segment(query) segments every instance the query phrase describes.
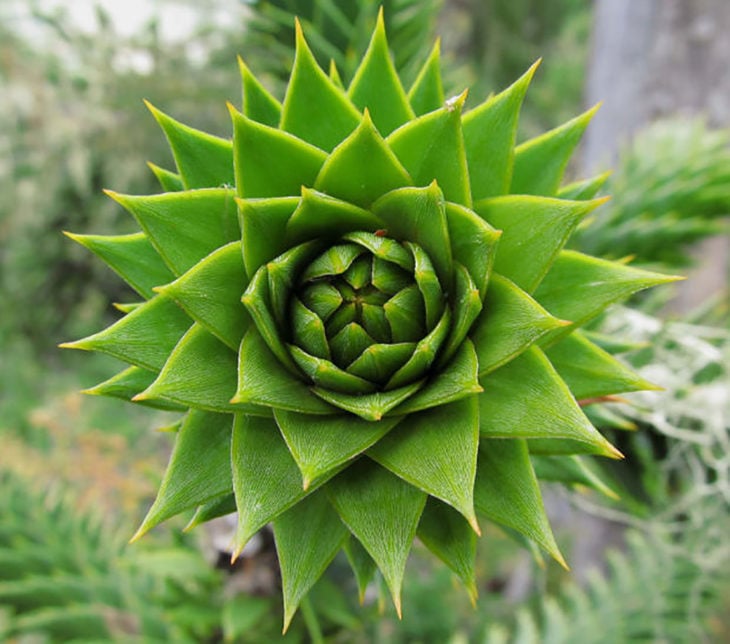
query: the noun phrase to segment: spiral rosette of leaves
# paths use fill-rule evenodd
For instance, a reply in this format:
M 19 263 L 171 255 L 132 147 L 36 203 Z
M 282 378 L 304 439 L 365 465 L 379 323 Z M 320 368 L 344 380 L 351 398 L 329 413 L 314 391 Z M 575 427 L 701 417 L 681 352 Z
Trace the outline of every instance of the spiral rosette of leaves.
M 578 401 L 651 387 L 591 341 L 578 327 L 630 293 L 674 279 L 562 249 L 575 226 L 602 201 L 592 199 L 602 178 L 559 188 L 566 164 L 593 111 L 515 147 L 516 119 L 535 67 L 507 89 L 464 113 L 466 94 L 444 101 L 436 47 L 407 93 L 390 58 L 381 15 L 364 58 L 347 90 L 318 66 L 298 28 L 295 61 L 283 103 L 272 96 L 242 63 L 243 112 L 232 107 L 233 142 L 189 128 L 151 107 L 169 141 L 178 171 L 153 167 L 166 193 L 150 196 L 111 195 L 135 217 L 143 232 L 120 237 L 72 236 L 114 268 L 144 298 L 108 329 L 67 346 L 112 354 L 132 366 L 89 391 L 187 412 L 177 431 L 173 453 L 159 493 L 138 534 L 179 513 L 195 509 L 192 526 L 234 510 L 239 514 L 235 553 L 265 524 L 272 521 L 282 574 L 286 621 L 341 548 L 346 552 L 362 593 L 378 568 L 400 613 L 401 584 L 409 551 L 416 536 L 461 578 L 475 597 L 474 558 L 480 518 L 498 523 L 562 560 L 544 512 L 537 477 L 602 487 L 586 466 L 585 455 L 621 456 L 587 420 Z

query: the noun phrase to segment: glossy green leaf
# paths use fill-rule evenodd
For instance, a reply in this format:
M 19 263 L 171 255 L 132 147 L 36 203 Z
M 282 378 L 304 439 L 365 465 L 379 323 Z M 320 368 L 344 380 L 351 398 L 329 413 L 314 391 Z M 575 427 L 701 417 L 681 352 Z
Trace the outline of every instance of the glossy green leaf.
M 312 392 L 323 400 L 338 408 L 352 413 L 368 421 L 379 421 L 390 411 L 419 390 L 424 382 L 420 381 L 394 390 L 361 395 L 346 394 L 317 387 L 312 388 Z
M 611 176 L 611 172 L 609 171 L 595 177 L 574 182 L 561 188 L 557 193 L 557 197 L 562 199 L 579 200 L 586 200 L 593 199 L 601 190 Z
M 231 482 L 230 449 L 231 443 L 232 417 L 227 414 L 217 414 L 195 410 L 190 412 L 176 436 L 174 448 L 156 499 L 133 539 L 137 539 L 164 520 L 222 495 L 230 490 Z
M 130 401 L 138 394 L 147 388 L 158 376 L 156 372 L 136 367 L 130 367 L 101 383 L 82 392 L 86 394 L 108 396 Z M 174 411 L 185 411 L 187 407 L 162 400 L 139 400 L 141 404 L 155 408 Z
M 369 285 L 372 272 L 372 257 L 364 256 L 359 258 L 347 269 L 343 275 L 344 279 L 350 287 L 356 291 L 364 288 Z M 371 294 L 366 297 L 373 298 L 378 294 Z
M 514 150 L 519 113 L 526 92 L 539 61 L 510 87 L 464 115 L 463 128 L 473 200 L 507 194 L 512 180 L 514 160 Z
M 315 59 L 304 38 L 301 28 L 297 21 L 296 36 L 296 54 L 283 105 L 281 128 L 326 151 L 330 151 L 354 130 L 360 119 L 360 115 L 341 89 L 336 86 L 321 69 Z
M 204 327 L 235 352 L 240 345 L 241 340 L 250 320 L 239 296 L 248 284 L 241 251 L 241 243 L 237 241 L 226 245 L 213 252 L 173 283 L 159 290 L 179 304 L 188 315 Z
M 262 267 L 254 275 L 241 300 L 246 308 L 258 331 L 259 335 L 279 362 L 284 367 L 292 374 L 296 375 L 300 373 L 280 335 L 277 323 L 272 312 L 272 306 L 267 267 Z M 239 380 L 239 395 L 241 395 L 240 384 Z
M 302 281 L 315 280 L 324 277 L 340 275 L 344 273 L 355 260 L 365 252 L 363 248 L 355 244 L 349 243 L 344 243 L 329 247 L 325 252 L 309 264 L 301 276 Z
M 306 491 L 302 488 L 299 470 L 291 456 L 273 418 L 259 418 L 236 413 L 233 425 L 233 438 L 230 451 L 234 491 L 238 513 L 238 523 L 234 546 L 234 557 L 238 556 L 252 536 L 260 529 L 317 488 L 321 481 L 316 482 Z
M 420 340 L 408 361 L 397 371 L 393 375 L 386 385 L 386 389 L 393 389 L 410 383 L 425 375 L 445 341 L 451 327 L 451 311 L 446 307 L 439 322 L 430 333 Z
M 385 136 L 407 121 L 415 117 L 389 53 L 382 10 L 381 9 L 369 45 L 348 89 L 348 96 L 355 105 L 362 110 L 368 109 L 377 128 Z
M 463 582 L 469 594 L 472 604 L 475 604 L 477 597 L 475 566 L 477 535 L 467 521 L 451 507 L 429 496 L 419 523 L 417 533 L 419 539 L 427 548 L 457 574 Z
M 425 334 L 425 310 L 423 299 L 417 286 L 412 284 L 390 298 L 383 306 L 386 318 L 390 326 L 393 342 L 411 342 L 420 340 Z
M 313 356 L 327 359 L 331 357 L 328 343 L 323 322 L 319 316 L 304 305 L 298 298 L 294 297 L 291 304 L 292 335 L 295 343 Z
M 559 482 L 564 484 L 581 486 L 591 488 L 612 499 L 619 499 L 618 495 L 599 473 L 589 466 L 589 463 L 585 457 L 573 456 L 554 457 L 550 456 L 532 456 L 531 458 L 536 475 L 541 480 Z
M 317 389 L 324 389 L 347 394 L 368 394 L 375 390 L 374 384 L 370 382 L 343 370 L 329 360 L 318 358 L 307 353 L 298 347 L 289 344 L 289 351 L 297 365 L 309 378 Z
M 266 273 L 268 284 L 268 303 L 277 323 L 278 328 L 285 329 L 289 323 L 289 308 L 294 287 L 300 280 L 305 268 L 322 248 L 318 241 L 312 241 L 297 245 L 266 264 Z M 260 291 L 261 297 L 265 298 L 264 292 Z
M 408 361 L 416 347 L 416 342 L 405 343 L 373 344 L 365 349 L 347 368 L 348 372 L 373 382 L 385 384 L 395 372 L 399 369 Z
M 323 165 L 313 185 L 317 190 L 364 208 L 369 208 L 371 204 L 381 196 L 391 190 L 412 184 L 411 178 L 375 128 L 367 111 L 357 129 L 332 152 Z
M 365 593 L 377 569 L 377 564 L 363 547 L 357 539 L 351 536 L 344 544 L 344 550 L 350 565 L 355 575 L 358 588 L 360 604 L 363 604 L 365 600 Z
M 258 197 L 279 197 L 300 195 L 301 185 L 311 185 L 325 160 L 327 155 L 322 150 L 287 132 L 255 122 L 232 109 L 231 114 L 233 121 L 233 151 L 237 193 L 239 197 L 249 198 Z
M 475 532 L 479 533 L 473 502 L 473 492 L 479 440 L 479 406 L 475 396 L 406 416 L 396 428 L 368 450 L 368 455 L 379 463 L 411 484 L 451 505 L 467 519 Z
M 274 259 L 287 250 L 289 246 L 286 242 L 286 228 L 288 222 L 301 200 L 297 197 L 283 197 L 267 199 L 237 199 L 239 210 L 240 227 L 242 232 L 244 265 L 248 276 L 251 277 L 261 266 Z
M 375 256 L 374 262 L 376 262 L 375 258 L 395 264 L 402 269 L 409 272 L 413 272 L 415 264 L 412 255 L 399 243 L 394 240 L 384 236 L 376 235 L 372 233 L 355 231 L 355 232 L 344 235 L 344 239 L 358 244 L 369 251 Z
M 529 293 L 533 292 L 550 268 L 555 258 L 582 219 L 606 200 L 580 201 L 571 201 L 523 195 L 511 195 L 478 201 L 474 207 L 475 211 L 488 222 L 503 233 L 494 266 L 495 270 Z
M 421 246 L 431 259 L 442 284 L 450 285 L 453 269 L 451 247 L 446 217 L 444 197 L 436 182 L 424 188 L 415 188 L 411 187 L 395 190 L 384 196 L 373 205 L 373 212 L 383 221 L 389 237 L 411 242 Z
M 488 280 L 494 261 L 498 243 L 502 235 L 501 231 L 495 230 L 473 211 L 457 204 L 447 203 L 446 208 L 447 223 L 453 258 L 464 266 L 477 286 L 483 299 L 486 292 Z
M 444 293 L 429 257 L 420 246 L 407 242 L 406 246 L 413 255 L 415 264 L 414 273 L 415 280 L 424 302 L 426 317 L 426 328 L 431 329 L 437 324 L 443 312 L 444 306 Z
M 573 440 L 584 444 L 591 452 L 615 458 L 621 454 L 592 426 L 542 351 L 536 347 L 532 347 L 516 358 L 480 380 L 485 392 L 479 395 L 480 414 L 480 431 L 484 438 L 536 438 Z
M 598 106 L 550 131 L 519 145 L 515 150 L 514 173 L 509 193 L 553 196 L 557 193 L 567 165 L 586 128 L 598 109 Z
M 310 414 L 323 414 L 336 413 L 333 408 L 312 394 L 306 384 L 286 370 L 268 348 L 261 336 L 254 330 L 250 330 L 244 337 L 239 354 L 239 366 L 238 389 L 231 402 L 243 402 Z
M 519 354 L 548 333 L 567 324 L 553 317 L 534 300 L 508 280 L 497 274 L 493 274 L 481 314 L 474 324 L 470 336 L 475 346 L 479 360 L 480 375 L 486 374 L 504 364 Z
M 426 385 L 396 409 L 393 413 L 400 414 L 406 414 L 442 405 L 479 393 L 483 390 L 478 381 L 478 363 L 476 353 L 472 343 L 466 339 L 450 363 L 438 371 Z
M 446 200 L 470 207 L 472 200 L 467 161 L 462 130 L 461 113 L 466 96 L 464 92 L 459 98 L 449 100 L 443 108 L 429 113 L 410 121 L 392 133 L 387 139 L 388 144 L 412 177 L 416 185 L 424 186 L 436 181 Z
M 371 283 L 380 291 L 389 295 L 393 295 L 400 291 L 411 283 L 412 279 L 410 274 L 398 266 L 379 257 L 373 257 Z
M 242 94 L 243 114 L 250 119 L 271 127 L 277 127 L 281 117 L 281 105 L 263 85 L 256 78 L 239 56 L 238 60 L 242 83 Z
M 233 191 L 226 189 L 202 189 L 148 196 L 137 196 L 123 195 L 107 191 L 108 195 L 117 201 L 134 216 L 161 257 L 176 276 L 181 275 L 214 250 L 230 242 L 241 239 Z
M 408 93 L 408 99 L 415 115 L 419 116 L 440 108 L 444 103 L 444 94 L 440 68 L 440 41 L 437 40 L 429 56 L 420 70 Z
M 287 241 L 291 244 L 295 244 L 312 239 L 335 239 L 346 233 L 359 230 L 374 231 L 382 228 L 383 224 L 376 216 L 366 210 L 314 190 L 303 188 L 301 201 L 287 224 L 286 231 Z
M 141 401 L 146 400 L 161 399 L 194 408 L 217 412 L 243 411 L 257 415 L 269 416 L 270 412 L 267 408 L 251 404 L 231 404 L 230 399 L 236 393 L 237 365 L 236 353 L 222 343 L 200 325 L 195 324 L 182 338 L 175 348 L 155 381 L 134 399 Z
M 450 302 L 454 312 L 448 340 L 439 359 L 439 365 L 448 362 L 461 345 L 481 311 L 482 307 L 481 297 L 478 289 L 467 270 L 459 264 L 455 264 L 453 290 Z
M 153 163 L 148 162 L 148 166 L 151 170 L 157 179 L 164 192 L 174 192 L 183 190 L 184 186 L 181 178 L 179 174 L 173 172 L 163 168 Z
M 596 316 L 610 305 L 626 298 L 630 295 L 644 289 L 661 284 L 671 282 L 681 278 L 654 273 L 615 262 L 611 262 L 572 251 L 562 251 L 535 293 L 535 298 L 553 314 L 563 319 L 573 322 L 572 326 L 565 329 L 564 333 L 576 326 L 580 326 Z
M 168 283 L 174 279 L 174 275 L 165 264 L 144 233 L 114 236 L 86 235 L 77 235 L 69 233 L 64 233 L 70 238 L 85 247 L 99 257 L 107 264 L 142 296 L 148 299 L 154 295 L 153 288 Z
M 361 458 L 329 483 L 326 488 L 335 507 L 342 520 L 375 561 L 382 573 L 390 590 L 397 612 L 401 614 L 400 592 L 407 559 L 426 500 L 427 495 L 367 458 Z
M 545 512 L 539 487 L 530 459 L 525 441 L 519 440 L 498 440 L 482 439 L 479 451 L 476 481 L 474 491 L 474 498 L 477 511 L 489 519 L 513 529 L 540 545 L 558 562 L 567 567 L 556 543 Z
M 326 495 L 320 491 L 309 496 L 278 516 L 273 523 L 274 536 L 282 580 L 282 590 L 284 602 L 284 633 L 287 629 L 302 599 L 324 572 L 344 543 L 349 534 L 331 505 Z
M 328 74 L 329 78 L 336 87 L 344 91 L 344 85 L 334 60 L 330 59 Z
M 346 369 L 353 362 L 369 347 L 376 343 L 358 323 L 352 322 L 344 327 L 330 339 L 330 345 L 332 352 L 334 362 Z M 348 370 L 348 373 L 355 375 L 352 371 Z
M 64 348 L 99 351 L 113 356 L 133 365 L 156 371 L 160 370 L 177 343 L 193 322 L 173 301 L 159 294 L 103 331 L 74 342 L 58 345 Z
M 290 451 L 301 472 L 305 489 L 316 479 L 354 458 L 383 437 L 400 421 L 400 417 L 386 418 L 376 422 L 355 418 L 348 414 L 325 416 L 318 416 L 280 410 L 275 410 L 275 418 Z
M 199 506 L 189 523 L 185 526 L 184 530 L 188 531 L 200 525 L 216 518 L 232 514 L 236 511 L 235 495 L 231 492 Z
M 329 317 L 341 306 L 343 299 L 339 291 L 329 283 L 320 281 L 309 285 L 299 293 L 302 301 L 308 308 L 316 313 L 325 323 Z
M 234 181 L 232 147 L 231 142 L 187 126 L 173 119 L 146 102 L 147 106 L 164 132 L 173 154 L 183 185 L 186 189 L 227 187 L 233 185 Z
M 626 392 L 659 389 L 642 378 L 611 355 L 586 338 L 580 331 L 575 331 L 548 349 L 546 354 L 562 379 L 566 382 L 572 393 L 579 400 Z

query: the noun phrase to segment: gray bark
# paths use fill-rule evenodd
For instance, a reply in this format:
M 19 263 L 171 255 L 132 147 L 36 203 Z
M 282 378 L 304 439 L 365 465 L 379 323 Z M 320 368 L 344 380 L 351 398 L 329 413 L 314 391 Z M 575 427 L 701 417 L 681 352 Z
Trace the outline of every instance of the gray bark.
M 638 128 L 660 117 L 684 113 L 705 115 L 711 125 L 730 128 L 730 0 L 596 0 L 592 58 L 587 86 L 587 101 L 590 105 L 602 100 L 604 105 L 587 131 L 583 152 L 583 165 L 587 173 L 610 167 L 615 161 L 621 146 Z M 688 311 L 707 299 L 727 292 L 730 250 L 730 238 L 716 238 L 701 244 L 697 254 L 703 261 L 678 290 L 678 296 L 671 307 L 675 311 Z

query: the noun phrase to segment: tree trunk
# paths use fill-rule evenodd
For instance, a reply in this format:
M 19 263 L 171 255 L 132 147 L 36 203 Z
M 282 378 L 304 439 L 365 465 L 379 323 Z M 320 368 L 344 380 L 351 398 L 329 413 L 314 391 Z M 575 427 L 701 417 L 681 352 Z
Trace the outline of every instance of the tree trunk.
M 586 134 L 583 161 L 586 172 L 594 172 L 614 163 L 621 145 L 640 127 L 660 117 L 684 113 L 705 115 L 712 126 L 730 128 L 730 0 L 596 0 L 593 51 L 587 86 L 587 100 L 590 105 L 602 100 L 604 104 Z M 716 238 L 700 244 L 696 255 L 703 260 L 680 290 L 672 310 L 687 311 L 710 297 L 727 293 L 730 249 L 730 238 Z

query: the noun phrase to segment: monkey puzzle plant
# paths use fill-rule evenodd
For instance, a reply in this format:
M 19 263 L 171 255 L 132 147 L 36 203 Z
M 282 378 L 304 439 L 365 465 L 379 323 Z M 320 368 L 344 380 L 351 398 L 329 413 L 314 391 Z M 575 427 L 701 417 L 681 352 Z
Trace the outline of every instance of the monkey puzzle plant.
M 437 46 L 406 93 L 390 59 L 381 15 L 362 63 L 345 90 L 334 71 L 322 72 L 297 28 L 295 61 L 283 103 L 268 93 L 242 62 L 243 113 L 232 107 L 233 142 L 193 130 L 151 107 L 170 143 L 178 172 L 152 167 L 167 193 L 150 196 L 110 195 L 134 215 L 143 232 L 121 236 L 71 236 L 110 264 L 145 300 L 122 308 L 127 315 L 104 331 L 66 346 L 112 354 L 132 366 L 90 391 L 169 409 L 186 410 L 161 489 L 137 536 L 181 511 L 196 510 L 191 526 L 236 510 L 239 518 L 234 550 L 238 554 L 255 532 L 272 521 L 281 568 L 286 622 L 339 550 L 345 549 L 362 593 L 377 567 L 382 573 L 398 611 L 406 559 L 415 536 L 457 573 L 475 596 L 474 561 L 479 516 L 507 527 L 562 561 L 543 509 L 533 463 L 539 459 L 547 478 L 580 479 L 579 454 L 621 456 L 589 423 L 577 401 L 651 387 L 582 335 L 578 328 L 615 302 L 638 290 L 674 279 L 562 249 L 577 224 L 603 200 L 592 200 L 601 178 L 559 189 L 567 160 L 594 111 L 515 148 L 518 112 L 535 66 L 508 89 L 465 113 L 466 93 L 444 102 Z

